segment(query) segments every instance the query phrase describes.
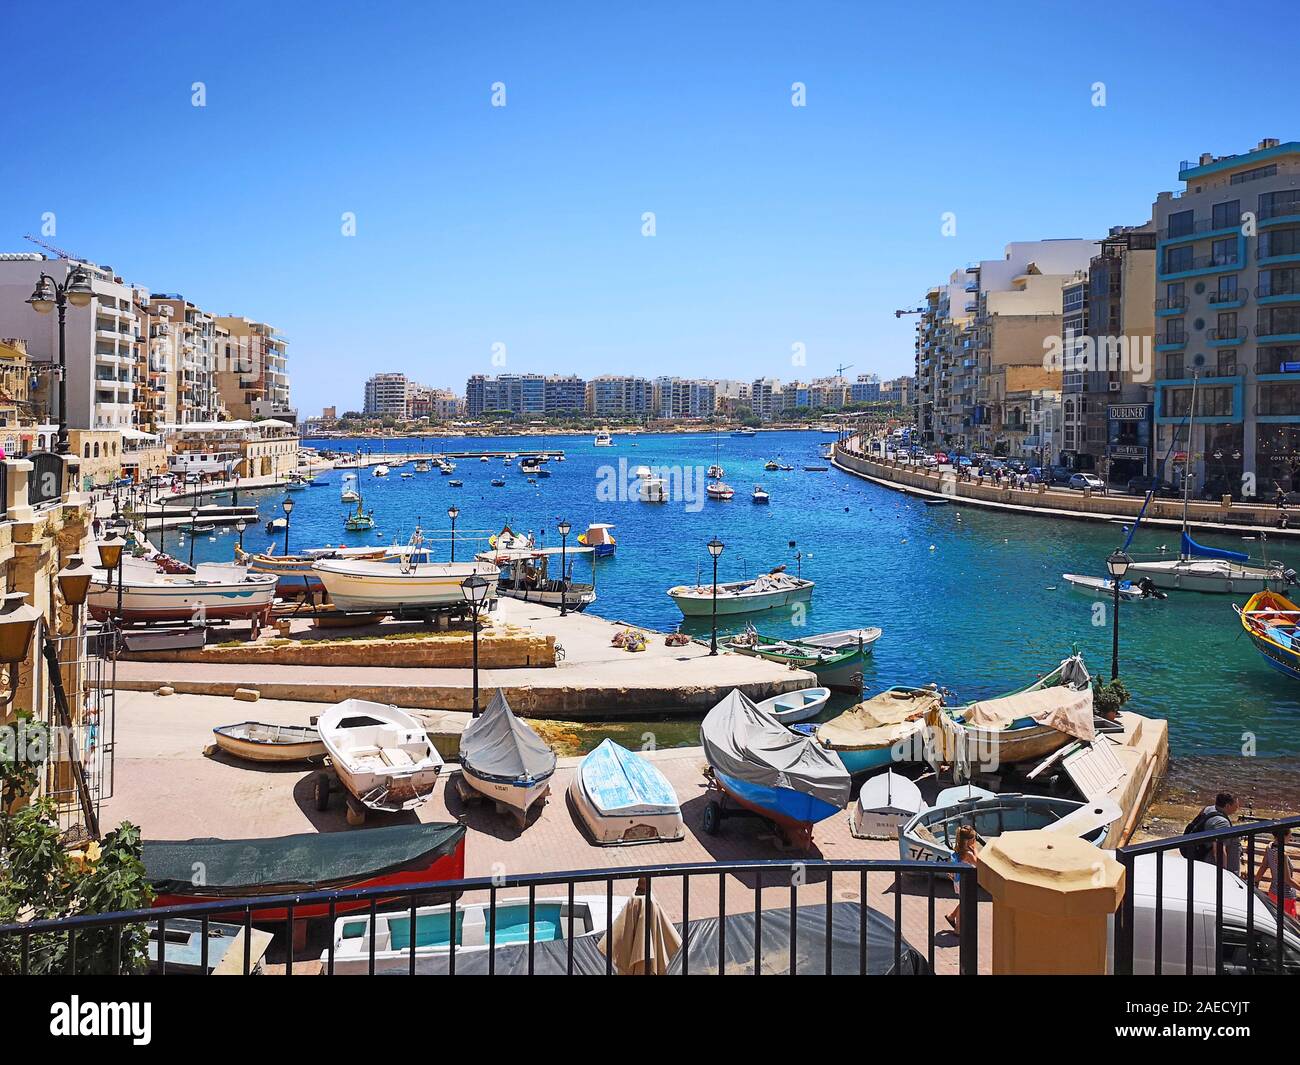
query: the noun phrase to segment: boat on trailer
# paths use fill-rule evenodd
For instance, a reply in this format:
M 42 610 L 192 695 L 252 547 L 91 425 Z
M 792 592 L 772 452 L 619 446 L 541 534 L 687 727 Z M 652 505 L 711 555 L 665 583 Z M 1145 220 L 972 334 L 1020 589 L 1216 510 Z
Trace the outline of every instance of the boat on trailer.
M 495 599 L 499 570 L 495 565 L 479 561 L 460 563 L 431 561 L 418 528 L 410 544 L 400 552 L 398 561 L 337 558 L 317 560 L 312 567 L 336 607 L 341 610 L 364 612 L 382 610 L 402 612 L 460 607 L 465 603 L 460 584 L 471 575 L 483 576 L 489 583 L 484 601 Z
M 216 745 L 231 755 L 250 761 L 269 763 L 284 763 L 310 760 L 324 756 L 325 748 L 318 729 L 313 726 L 271 724 L 253 721 L 215 727 L 213 731 Z
M 415 809 L 429 799 L 444 763 L 421 724 L 398 707 L 357 699 L 348 699 L 329 708 L 318 720 L 319 735 L 341 784 L 356 801 L 368 809 L 385 812 L 400 812 Z M 317 775 L 316 808 L 323 809 L 328 801 L 329 775 Z
M 681 840 L 685 835 L 679 800 L 665 776 L 647 759 L 607 738 L 584 758 L 572 778 L 568 792 L 569 799 L 578 818 L 596 845 L 612 845 Z
M 318 591 L 323 587 L 314 567 L 316 562 L 330 558 L 358 560 L 381 560 L 389 555 L 389 549 L 384 547 L 328 547 L 295 554 L 278 556 L 269 551 L 265 553 L 249 553 L 236 547 L 235 558 L 237 563 L 247 567 L 250 572 L 274 575 L 277 579 L 276 592 L 283 597 Z
M 528 724 L 513 714 L 502 690 L 498 689 L 484 712 L 469 724 L 462 735 L 460 744 L 461 782 L 482 796 L 502 805 L 513 814 L 522 828 L 531 809 L 546 799 L 557 763 L 556 755 Z

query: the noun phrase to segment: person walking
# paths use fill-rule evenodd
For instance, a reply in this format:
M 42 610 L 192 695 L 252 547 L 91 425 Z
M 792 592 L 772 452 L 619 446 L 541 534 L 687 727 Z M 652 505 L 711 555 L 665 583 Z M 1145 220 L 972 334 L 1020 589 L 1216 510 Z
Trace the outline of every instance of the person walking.
M 1236 875 L 1241 872 L 1241 848 L 1239 836 L 1207 842 L 1185 845 L 1179 849 L 1185 858 L 1212 863 Z M 1233 827 L 1232 819 L 1241 807 L 1236 796 L 1228 792 L 1219 792 L 1213 805 L 1204 807 L 1184 829 L 1184 833 L 1188 835 Z
M 1279 905 L 1279 897 L 1283 911 L 1291 917 L 1297 917 L 1297 892 L 1295 871 L 1291 861 L 1284 847 L 1280 847 L 1275 836 L 1269 843 L 1254 878 L 1255 887 L 1261 888 L 1266 877 L 1270 882 L 1268 897 L 1275 905 Z
M 957 833 L 955 853 L 956 860 L 974 866 L 978 865 L 979 846 L 975 829 L 972 825 L 961 825 Z M 960 935 L 960 915 L 961 907 L 960 902 L 946 917 L 947 922 L 958 935 Z

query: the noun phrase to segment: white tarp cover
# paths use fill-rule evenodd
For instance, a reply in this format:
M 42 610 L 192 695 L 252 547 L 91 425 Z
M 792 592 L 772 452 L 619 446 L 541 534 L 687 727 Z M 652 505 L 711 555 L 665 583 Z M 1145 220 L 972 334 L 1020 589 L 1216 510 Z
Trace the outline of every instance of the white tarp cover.
M 468 726 L 462 735 L 460 744 L 461 762 L 479 777 L 513 780 L 525 777 L 540 780 L 550 777 L 556 766 L 556 755 L 530 727 L 512 713 L 502 691 L 498 689 L 484 712 Z
M 745 781 L 766 786 L 786 788 L 815 797 L 838 807 L 847 806 L 850 790 L 850 779 L 838 757 L 818 745 L 812 738 L 799 735 L 784 727 L 777 719 L 761 710 L 741 692 L 734 689 L 710 711 L 701 724 L 701 742 L 710 765 L 726 775 Z
M 998 731 L 1005 729 L 1015 721 L 1030 717 L 1037 723 L 1051 727 L 1079 739 L 1091 741 L 1096 736 L 1093 721 L 1093 692 L 1091 686 L 1078 690 L 1062 686 L 1032 690 L 1012 695 L 971 704 L 964 715 L 964 723 L 969 727 Z
M 824 746 L 834 750 L 853 750 L 874 749 L 891 744 L 915 731 L 910 722 L 924 716 L 926 712 L 940 703 L 940 697 L 936 691 L 913 690 L 882 692 L 863 702 L 856 704 L 818 728 L 817 739 Z

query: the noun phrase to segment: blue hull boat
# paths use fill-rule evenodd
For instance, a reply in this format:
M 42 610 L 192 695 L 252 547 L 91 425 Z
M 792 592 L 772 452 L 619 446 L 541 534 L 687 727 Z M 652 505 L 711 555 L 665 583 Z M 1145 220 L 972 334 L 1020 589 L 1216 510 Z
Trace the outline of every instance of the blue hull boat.
M 738 804 L 779 824 L 801 832 L 839 812 L 842 808 L 812 796 L 789 789 L 751 783 L 715 771 L 714 776 L 723 791 Z

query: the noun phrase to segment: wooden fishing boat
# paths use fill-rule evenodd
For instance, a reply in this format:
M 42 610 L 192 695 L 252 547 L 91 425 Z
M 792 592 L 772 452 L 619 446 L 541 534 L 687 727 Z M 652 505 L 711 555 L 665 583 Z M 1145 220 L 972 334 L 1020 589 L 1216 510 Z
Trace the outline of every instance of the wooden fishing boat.
M 1300 621 L 1300 607 L 1279 593 L 1262 591 L 1252 596 L 1243 608 L 1234 606 L 1243 629 L 1259 653 L 1272 668 L 1293 679 L 1300 679 L 1300 640 L 1297 636 L 1297 625 Z
M 681 840 L 685 835 L 679 801 L 670 783 L 650 761 L 607 738 L 584 758 L 571 780 L 568 795 L 578 819 L 597 845 L 609 845 Z
M 277 556 L 270 553 L 250 553 L 235 547 L 235 557 L 237 562 L 255 573 L 271 574 L 277 577 L 276 592 L 282 597 L 300 595 L 307 591 L 316 592 L 324 588 L 314 569 L 315 563 L 328 558 L 360 560 L 378 560 L 389 556 L 390 548 L 379 547 L 349 547 L 324 548 L 291 555 Z
M 438 896 L 437 882 L 459 880 L 465 876 L 465 825 L 453 823 L 416 823 L 366 829 L 362 846 L 357 835 L 349 832 L 315 832 L 278 837 L 228 840 L 205 838 L 176 841 L 143 841 L 142 856 L 146 877 L 155 891 L 152 907 L 230 900 L 254 900 L 265 897 L 333 889 L 399 887 L 429 883 L 429 896 Z M 289 916 L 285 905 L 254 906 L 251 918 L 256 922 L 283 922 Z M 293 906 L 294 920 L 322 917 L 331 914 L 330 901 Z M 364 898 L 354 902 L 334 901 L 332 911 L 339 914 L 367 908 L 385 900 Z M 196 868 L 205 871 L 202 878 L 195 877 Z
M 213 728 L 216 745 L 228 753 L 249 761 L 276 763 L 304 761 L 325 756 L 325 748 L 317 728 L 312 726 L 283 725 L 247 721 Z
M 853 837 L 871 839 L 898 839 L 900 828 L 927 807 L 918 786 L 908 777 L 887 770 L 866 780 L 862 786 L 859 795 L 850 812 L 850 830 Z
M 380 560 L 324 559 L 314 563 L 313 568 L 337 609 L 352 611 L 413 611 L 461 605 L 464 601 L 461 584 L 470 575 L 477 574 L 487 579 L 490 584 L 484 599 L 495 599 L 498 568 L 482 562 L 451 563 L 423 561 L 429 556 L 420 552 L 405 552 L 397 563 Z
M 320 716 L 317 727 L 323 744 L 341 784 L 363 806 L 376 811 L 397 812 L 414 809 L 428 799 L 443 767 L 443 760 L 429 739 L 426 730 L 411 716 L 396 707 L 358 699 L 349 699 L 331 707 Z M 328 798 L 328 778 L 323 783 L 318 777 L 317 804 L 321 809 Z M 325 784 L 323 797 L 319 788 Z
M 829 687 L 812 687 L 797 690 L 771 697 L 756 704 L 761 710 L 769 713 L 782 723 L 788 725 L 808 721 L 817 716 L 824 708 L 831 695 Z
M 814 582 L 785 574 L 783 565 L 770 572 L 749 580 L 721 583 L 716 586 L 716 610 L 719 615 L 730 615 L 756 612 L 784 607 L 811 598 Z M 715 592 L 712 584 L 701 584 L 694 586 L 677 586 L 666 591 L 685 617 L 709 617 L 714 609 Z
M 159 573 L 146 563 L 123 566 L 121 620 L 126 623 L 146 623 L 191 621 L 196 618 L 223 619 L 260 619 L 264 625 L 268 620 L 274 599 L 276 579 L 268 575 L 250 573 L 241 567 L 212 563 L 198 565 L 194 574 Z M 91 582 L 87 605 L 92 618 L 99 621 L 118 616 L 118 591 L 116 582 L 97 575 Z
M 928 713 L 942 711 L 942 697 L 935 688 L 895 686 L 851 707 L 836 717 L 818 726 L 815 735 L 819 745 L 839 758 L 847 772 L 856 775 L 898 764 L 918 763 L 924 761 L 923 741 Z
M 792 668 L 803 669 L 813 672 L 824 685 L 834 688 L 859 690 L 863 665 L 882 632 L 876 627 L 788 639 L 765 636 L 748 626 L 745 632 L 726 640 L 724 645 L 727 649 L 777 662 Z M 719 613 L 723 613 L 720 602 Z
M 594 561 L 592 566 L 593 582 L 579 583 L 569 579 L 551 578 L 550 561 L 585 554 L 591 559 L 595 557 L 592 547 L 579 546 L 568 548 L 540 548 L 532 547 L 498 548 L 476 554 L 475 559 L 500 568 L 495 592 L 501 596 L 563 608 L 567 611 L 582 611 L 596 601 Z M 503 538 L 497 537 L 498 542 L 504 542 Z
M 475 792 L 500 804 L 514 815 L 522 828 L 530 810 L 546 798 L 557 762 L 556 755 L 533 729 L 512 713 L 503 693 L 499 688 L 484 712 L 470 723 L 462 735 L 460 746 L 462 772 L 461 781 Z
M 616 541 L 612 531 L 615 525 L 608 523 L 592 523 L 584 533 L 578 535 L 579 544 L 592 548 L 596 557 L 606 557 L 614 555 L 616 548 Z

